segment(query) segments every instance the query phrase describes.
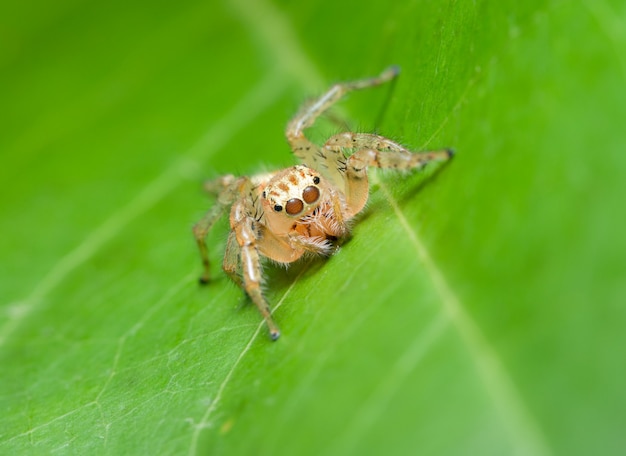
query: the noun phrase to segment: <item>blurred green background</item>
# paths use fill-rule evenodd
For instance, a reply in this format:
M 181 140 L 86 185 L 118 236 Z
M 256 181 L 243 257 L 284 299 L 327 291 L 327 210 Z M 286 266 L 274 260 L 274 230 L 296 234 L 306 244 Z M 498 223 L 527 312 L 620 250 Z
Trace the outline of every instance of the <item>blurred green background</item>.
M 240 0 L 200 2 L 34 1 L 0 3 L 0 290 L 0 454 L 452 454 L 606 455 L 626 452 L 626 353 L 625 121 L 626 117 L 626 5 L 617 1 L 435 1 L 361 2 Z M 268 268 L 267 293 L 284 336 L 270 343 L 257 311 L 218 269 L 228 226 L 223 220 L 210 236 L 215 281 L 206 288 L 195 285 L 200 266 L 190 227 L 213 203 L 201 191 L 203 179 L 226 173 L 247 174 L 294 164 L 283 136 L 284 125 L 302 101 L 323 91 L 331 82 L 375 75 L 391 63 L 403 68 L 396 85 L 352 95 L 336 113 L 355 131 L 377 131 L 417 149 L 453 146 L 458 154 L 450 165 L 411 175 L 375 174 L 370 203 L 352 238 L 332 259 L 282 269 Z M 339 128 L 332 122 L 312 135 L 319 140 Z

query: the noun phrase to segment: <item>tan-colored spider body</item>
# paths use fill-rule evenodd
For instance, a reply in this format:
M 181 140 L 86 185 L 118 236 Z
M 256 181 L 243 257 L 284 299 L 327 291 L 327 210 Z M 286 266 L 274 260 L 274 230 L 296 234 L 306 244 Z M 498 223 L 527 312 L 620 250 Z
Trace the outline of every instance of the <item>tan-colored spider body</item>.
M 346 132 L 330 137 L 322 147 L 306 139 L 303 131 L 314 123 L 315 119 L 348 92 L 378 85 L 394 78 L 398 73 L 397 67 L 390 67 L 378 77 L 334 85 L 322 96 L 302 110 L 287 126 L 286 135 L 291 148 L 302 164 L 279 171 L 247 177 L 224 176 L 207 184 L 207 190 L 217 195 L 217 203 L 193 229 L 204 265 L 203 283 L 209 282 L 210 267 L 206 242 L 207 232 L 230 204 L 230 231 L 224 256 L 223 269 L 235 282 L 244 289 L 256 305 L 267 323 L 272 339 L 277 339 L 280 333 L 271 316 L 271 311 L 261 291 L 262 277 L 261 258 L 265 257 L 282 264 L 292 263 L 307 253 L 326 256 L 335 252 L 337 242 L 349 234 L 352 220 L 365 206 L 369 193 L 368 166 L 403 170 L 418 169 L 433 160 L 448 160 L 453 154 L 449 149 L 431 152 L 413 153 L 402 146 L 384 137 L 372 134 Z

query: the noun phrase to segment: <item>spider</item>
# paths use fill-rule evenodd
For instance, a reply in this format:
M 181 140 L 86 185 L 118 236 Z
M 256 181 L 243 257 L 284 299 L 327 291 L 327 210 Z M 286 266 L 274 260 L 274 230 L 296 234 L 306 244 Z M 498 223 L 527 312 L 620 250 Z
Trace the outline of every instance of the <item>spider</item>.
M 399 72 L 398 66 L 389 67 L 377 77 L 335 84 L 320 97 L 304 107 L 287 125 L 286 136 L 292 151 L 300 161 L 298 165 L 278 171 L 250 176 L 225 175 L 206 184 L 206 189 L 217 196 L 217 203 L 193 228 L 204 268 L 200 283 L 207 283 L 210 279 L 210 265 L 206 240 L 209 230 L 223 213 L 226 207 L 230 206 L 230 232 L 227 240 L 222 268 L 230 278 L 247 293 L 258 308 L 268 327 L 271 339 L 279 339 L 280 332 L 272 317 L 270 308 L 261 288 L 263 277 L 261 261 L 263 257 L 285 266 L 308 254 L 330 256 L 336 251 L 338 243 L 349 235 L 354 217 L 363 210 L 369 197 L 368 167 L 402 170 L 422 169 L 429 161 L 446 161 L 454 155 L 452 149 L 415 153 L 389 139 L 375 134 L 348 132 L 333 135 L 321 146 L 311 142 L 304 134 L 305 129 L 313 125 L 318 117 L 349 92 L 377 86 L 395 78 Z

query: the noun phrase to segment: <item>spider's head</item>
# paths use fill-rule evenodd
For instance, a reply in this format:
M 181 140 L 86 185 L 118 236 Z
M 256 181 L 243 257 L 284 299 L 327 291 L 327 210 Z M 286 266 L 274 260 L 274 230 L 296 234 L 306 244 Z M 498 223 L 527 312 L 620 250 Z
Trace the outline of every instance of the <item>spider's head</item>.
M 281 172 L 272 177 L 263 190 L 261 197 L 263 206 L 267 221 L 272 231 L 278 234 L 288 233 L 295 221 L 312 213 L 319 205 L 323 199 L 324 187 L 321 183 L 322 178 L 314 169 L 301 165 L 297 165 Z

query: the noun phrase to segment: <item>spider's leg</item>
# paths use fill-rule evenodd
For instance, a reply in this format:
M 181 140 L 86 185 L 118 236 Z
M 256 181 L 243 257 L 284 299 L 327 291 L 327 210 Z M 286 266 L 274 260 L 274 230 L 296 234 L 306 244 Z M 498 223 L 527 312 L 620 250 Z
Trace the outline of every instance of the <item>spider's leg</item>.
M 269 330 L 271 338 L 275 341 L 280 335 L 279 329 L 272 318 L 270 308 L 261 291 L 261 285 L 263 277 L 259 251 L 257 244 L 260 232 L 258 222 L 247 214 L 244 201 L 240 200 L 233 207 L 231 211 L 231 226 L 235 234 L 237 242 L 240 248 L 241 256 L 241 262 L 243 277 L 243 288 L 255 304 L 265 320 Z
M 199 279 L 200 283 L 207 284 L 210 280 L 210 263 L 206 238 L 211 228 L 214 224 L 222 215 L 224 211 L 224 205 L 216 204 L 209 211 L 201 220 L 194 225 L 193 231 L 200 253 L 203 266 L 203 273 Z
M 204 182 L 204 189 L 207 193 L 212 194 L 218 196 L 229 189 L 237 179 L 233 174 L 228 174 L 219 177 L 215 179 Z
M 311 142 L 304 134 L 304 130 L 313 125 L 318 117 L 349 92 L 379 85 L 389 81 L 398 75 L 399 71 L 398 67 L 390 67 L 376 77 L 349 82 L 339 83 L 332 86 L 323 95 L 304 107 L 288 124 L 286 130 L 286 136 L 295 155 L 305 164 L 321 171 L 326 171 L 325 174 L 333 179 L 337 185 L 343 181 L 337 173 L 337 162 L 346 161 L 340 151 L 330 150 L 323 151 L 319 146 Z
M 367 172 L 368 167 L 403 170 L 419 169 L 425 166 L 429 161 L 447 161 L 453 156 L 453 151 L 449 149 L 414 153 L 390 139 L 375 134 L 353 133 L 348 132 L 333 136 L 324 145 L 324 150 L 340 150 L 344 148 L 357 149 L 357 151 L 347 159 L 344 174 L 346 199 L 351 215 L 355 214 L 361 211 L 368 198 L 369 186 Z
M 376 77 L 334 84 L 321 96 L 313 102 L 309 104 L 292 119 L 288 124 L 286 132 L 287 138 L 296 153 L 298 153 L 298 145 L 307 144 L 301 140 L 305 139 L 303 132 L 305 128 L 310 127 L 320 115 L 343 97 L 346 93 L 356 90 L 368 88 L 382 84 L 391 80 L 399 74 L 399 68 L 394 66 L 386 69 L 383 73 Z
M 239 195 L 243 185 L 248 180 L 245 178 L 235 178 L 229 175 L 214 181 L 220 189 L 216 204 L 209 210 L 201 220 L 194 225 L 193 230 L 194 236 L 198 245 L 204 269 L 199 281 L 202 283 L 208 283 L 210 279 L 210 264 L 206 239 L 208 233 L 217 220 L 221 217 L 224 212 L 225 207 L 232 203 Z
M 231 279 L 236 284 L 243 289 L 243 283 L 240 275 L 241 271 L 240 264 L 241 266 L 240 257 L 240 248 L 234 231 L 231 231 L 227 240 L 222 267 L 225 272 Z

